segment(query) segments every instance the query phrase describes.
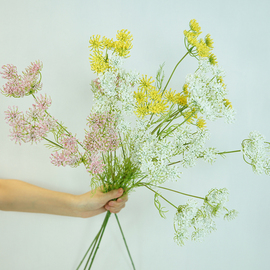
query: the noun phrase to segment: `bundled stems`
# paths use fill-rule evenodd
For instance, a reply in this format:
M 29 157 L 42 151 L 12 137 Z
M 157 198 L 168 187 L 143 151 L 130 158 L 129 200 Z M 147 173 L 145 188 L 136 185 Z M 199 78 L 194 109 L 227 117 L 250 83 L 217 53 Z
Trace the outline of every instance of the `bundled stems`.
M 89 269 L 87 270 L 91 269 L 93 263 L 97 252 L 99 248 L 100 244 L 109 219 L 111 215 L 111 214 L 108 210 L 107 213 L 105 217 L 101 227 L 99 231 L 94 239 L 90 245 L 83 258 L 80 263 L 76 269 L 77 270 L 79 270 L 88 253 L 90 252 L 90 255 L 89 253 L 88 258 L 85 265 L 84 270 Z M 134 263 L 131 256 L 126 240 L 118 218 L 117 214 L 115 214 L 116 219 L 122 236 L 130 259 L 132 264 L 133 270 L 136 270 L 135 267 Z
M 130 253 L 125 237 L 119 221 L 117 214 L 115 214 L 116 219 L 120 230 L 125 244 L 129 257 L 131 261 L 131 265 L 132 264 L 134 270 L 135 270 L 135 266 Z
M 79 269 L 85 259 L 87 255 L 91 248 L 91 251 L 85 266 L 84 269 L 84 270 L 89 269 L 87 270 L 91 269 L 91 267 L 95 258 L 95 257 L 104 233 L 106 227 L 111 214 L 108 210 L 107 213 L 105 217 L 102 225 L 98 233 L 92 242 L 90 246 L 86 252 L 83 258 L 80 263 L 76 269 L 76 270 L 80 270 Z M 88 268 L 87 267 L 89 263 L 90 262 L 90 264 Z M 90 258 L 91 259 L 91 263 L 90 260 Z

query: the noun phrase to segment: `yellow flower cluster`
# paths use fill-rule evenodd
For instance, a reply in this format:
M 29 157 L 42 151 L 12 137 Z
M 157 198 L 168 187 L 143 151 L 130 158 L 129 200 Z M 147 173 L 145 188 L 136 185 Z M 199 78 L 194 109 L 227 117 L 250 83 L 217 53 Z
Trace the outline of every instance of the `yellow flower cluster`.
M 190 26 L 190 30 L 186 30 L 184 31 L 185 39 L 186 46 L 192 55 L 201 57 L 205 57 L 209 58 L 210 63 L 214 65 L 218 63 L 216 57 L 211 51 L 213 48 L 213 41 L 208 33 L 204 39 L 198 39 L 198 37 L 202 32 L 201 33 L 201 28 L 198 23 L 194 18 L 193 20 L 191 20 L 189 24 Z M 194 48 L 196 49 L 196 53 L 195 53 L 191 50 Z
M 136 101 L 136 110 L 135 112 L 138 116 L 143 117 L 150 114 L 162 114 L 167 112 L 169 105 L 176 104 L 183 107 L 183 106 L 187 105 L 187 95 L 188 97 L 187 85 L 184 85 L 182 93 L 176 93 L 176 90 L 172 91 L 172 89 L 164 91 L 164 93 L 159 89 L 154 86 L 154 81 L 152 77 L 148 78 L 147 75 L 143 75 L 139 82 L 138 90 L 134 92 L 134 97 Z
M 155 81 L 151 77 L 147 79 L 147 75 L 143 75 L 139 83 L 138 90 L 134 92 L 134 97 L 136 100 L 136 110 L 135 112 L 139 117 L 143 117 L 150 114 L 159 114 L 167 112 L 168 106 L 168 102 L 164 99 L 160 90 L 158 89 L 153 85 Z
M 112 53 L 126 58 L 129 57 L 129 54 L 132 47 L 132 42 L 133 38 L 129 31 L 125 29 L 121 29 L 123 30 L 118 31 L 116 37 L 116 41 L 113 40 L 106 37 L 102 37 L 98 35 L 90 37 L 89 43 L 89 47 L 91 51 L 89 59 L 90 59 L 91 69 L 97 73 L 101 73 L 105 71 L 110 68 L 108 61 L 108 51 L 112 51 Z

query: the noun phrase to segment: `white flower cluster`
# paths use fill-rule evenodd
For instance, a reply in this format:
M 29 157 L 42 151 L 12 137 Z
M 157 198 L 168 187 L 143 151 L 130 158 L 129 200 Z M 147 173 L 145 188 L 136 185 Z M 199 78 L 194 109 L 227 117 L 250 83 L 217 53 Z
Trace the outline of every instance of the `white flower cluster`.
M 197 71 L 193 74 L 187 75 L 185 83 L 188 85 L 188 93 L 189 91 L 188 102 L 189 106 L 193 107 L 197 110 L 201 112 L 206 118 L 210 120 L 214 120 L 218 118 L 225 117 L 226 122 L 230 123 L 234 121 L 235 112 L 226 102 L 227 91 L 225 86 L 221 79 L 225 75 L 223 70 L 216 65 L 211 65 L 207 58 L 203 58 L 199 60 L 199 67 Z
M 211 164 L 213 164 L 216 160 L 218 153 L 217 149 L 215 148 L 210 147 L 208 148 L 207 148 L 202 152 L 203 158 L 205 161 Z
M 224 216 L 225 219 L 230 220 L 234 219 L 238 215 L 237 211 L 233 210 L 229 211 L 223 206 L 228 200 L 228 193 L 227 189 L 223 188 L 224 189 L 212 189 L 205 198 L 203 205 L 199 208 L 197 203 L 192 199 L 188 200 L 188 202 L 184 205 L 179 206 L 177 213 L 175 214 L 174 221 L 175 234 L 174 239 L 176 243 L 182 246 L 184 245 L 184 241 L 190 239 L 196 241 L 202 241 L 205 237 L 216 229 L 216 225 L 213 219 L 214 217 L 218 217 L 224 211 L 228 212 Z M 191 234 L 191 229 L 193 226 L 194 230 Z
M 254 131 L 249 133 L 249 138 L 242 141 L 242 150 L 244 158 L 245 161 L 252 166 L 253 171 L 259 174 L 263 174 L 264 173 L 268 175 L 270 174 L 270 143 L 266 142 L 264 136 L 259 133 L 260 132 Z
M 209 134 L 207 130 L 203 130 L 199 129 L 195 132 L 192 129 L 190 125 L 185 124 L 181 126 L 173 133 L 172 139 L 175 150 L 174 153 L 179 155 L 181 154 L 183 155 L 183 159 L 182 163 L 183 167 L 190 167 L 194 166 L 197 159 L 201 154 L 204 147 L 206 141 L 209 137 Z
M 131 143 L 133 147 L 132 151 L 133 153 L 133 161 L 138 164 L 142 173 L 148 175 L 148 183 L 159 184 L 163 183 L 168 180 L 177 180 L 180 176 L 177 166 L 168 166 L 171 157 L 174 152 L 175 146 L 174 148 L 173 142 L 166 139 L 159 140 L 155 135 L 151 135 L 146 128 L 146 121 L 138 119 L 136 128 L 134 128 L 130 134 Z
M 99 74 L 97 79 L 92 82 L 92 90 L 94 94 L 94 99 L 93 112 L 99 112 L 110 111 L 112 110 L 121 114 L 131 114 L 134 110 L 134 105 L 133 88 L 139 79 L 139 73 L 132 71 L 128 72 L 121 67 L 122 63 L 122 58 L 118 56 L 111 56 L 109 62 L 112 68 L 104 73 Z

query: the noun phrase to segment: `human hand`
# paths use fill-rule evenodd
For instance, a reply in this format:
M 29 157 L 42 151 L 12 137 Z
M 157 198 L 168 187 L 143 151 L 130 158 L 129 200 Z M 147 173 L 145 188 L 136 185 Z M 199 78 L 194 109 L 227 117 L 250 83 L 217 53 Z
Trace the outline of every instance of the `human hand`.
M 110 211 L 112 213 L 116 213 L 120 212 L 120 210 L 124 208 L 128 198 L 127 194 L 122 197 L 123 193 L 123 189 L 122 188 L 105 193 L 101 192 L 101 187 L 94 191 L 90 191 L 81 195 L 77 195 L 75 199 L 76 211 L 76 215 L 84 218 L 91 217 L 98 214 L 102 213 L 106 211 Z

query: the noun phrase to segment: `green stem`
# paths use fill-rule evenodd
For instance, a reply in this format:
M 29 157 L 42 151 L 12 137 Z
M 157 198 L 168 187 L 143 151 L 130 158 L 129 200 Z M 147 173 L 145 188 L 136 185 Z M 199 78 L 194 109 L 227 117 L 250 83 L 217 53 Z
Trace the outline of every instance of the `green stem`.
M 144 186 L 159 196 L 164 200 L 175 208 L 178 209 L 178 207 L 177 207 L 173 204 L 160 194 L 155 191 L 148 186 L 150 184 L 146 184 L 142 183 L 140 184 Z
M 84 269 L 86 269 L 87 266 L 92 254 L 94 249 L 96 245 L 100 235 L 103 229 L 104 225 L 106 221 L 107 216 L 105 216 L 105 218 L 103 222 L 99 231 L 89 247 L 80 263 L 76 269 L 77 270 L 79 269 L 85 258 L 87 254 L 90 250 L 92 246 L 93 246 L 93 247 L 90 254 L 88 259 L 87 261 Z
M 64 148 L 60 145 L 46 138 L 47 137 L 41 137 L 46 140 L 52 144 L 53 144 L 58 147 L 63 149 Z
M 162 94 L 163 94 L 167 87 L 174 73 L 178 66 L 182 61 L 189 53 L 188 51 L 179 61 L 176 65 L 171 74 L 162 92 Z
M 181 194 L 187 196 L 196 198 L 204 200 L 205 198 L 198 196 L 193 195 L 184 193 L 182 192 L 171 189 L 165 187 L 152 185 L 152 186 L 156 186 L 155 187 L 170 191 Z
M 103 228 L 103 229 L 100 236 L 99 241 L 98 239 L 98 244 L 93 255 L 92 260 L 91 258 L 91 263 L 88 269 L 89 270 L 90 270 L 95 258 L 97 252 L 99 248 L 99 246 L 103 236 L 105 230 L 109 219 L 111 214 L 108 210 L 105 218 L 104 221 L 105 222 Z
M 181 123 L 178 125 L 176 127 L 163 137 L 164 138 L 174 131 L 175 130 L 180 126 L 182 125 L 197 113 L 197 111 L 194 111 L 192 114 Z
M 241 152 L 241 150 L 236 150 L 232 151 L 227 151 L 216 153 L 220 155 L 231 153 Z
M 130 253 L 125 237 L 119 221 L 117 214 L 115 214 L 116 219 L 120 230 L 125 244 L 128 254 L 132 264 L 134 270 L 135 270 L 135 266 Z

